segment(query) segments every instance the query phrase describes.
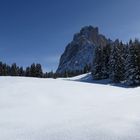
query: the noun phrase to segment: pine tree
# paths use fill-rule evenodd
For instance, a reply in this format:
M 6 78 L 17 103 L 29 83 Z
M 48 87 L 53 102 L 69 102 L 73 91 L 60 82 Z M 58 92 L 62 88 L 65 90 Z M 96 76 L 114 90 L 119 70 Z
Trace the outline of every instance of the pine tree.
M 13 63 L 11 67 L 11 71 L 10 69 L 11 73 L 10 71 L 11 75 L 12 76 L 18 76 L 19 75 L 18 72 L 18 68 L 16 64 L 17 63 Z
M 116 43 L 112 48 L 110 58 L 110 62 L 109 60 L 110 66 L 110 76 L 109 76 L 112 81 L 113 82 L 117 83 L 122 81 L 125 80 L 125 49 L 123 44 L 121 43 Z
M 3 76 L 3 64 L 4 63 L 0 62 L 0 76 Z
M 25 76 L 30 77 L 31 75 L 30 67 L 27 67 L 25 72 Z
M 2 66 L 1 71 L 2 76 L 7 76 L 8 75 L 7 71 L 7 67 L 6 63 L 3 64 L 2 62 Z
M 135 40 L 134 44 L 133 42 L 132 44 L 132 40 L 129 44 L 128 53 L 126 60 L 126 81 L 127 85 L 132 86 L 136 86 L 140 85 L 140 42 L 139 44 L 138 40 Z
M 8 65 L 6 66 L 7 76 L 10 76 L 11 72 L 11 67 Z
M 105 79 L 109 78 L 109 68 L 110 70 L 109 62 L 111 51 L 111 44 L 107 44 L 104 48 L 103 46 L 103 61 L 102 59 L 103 63 L 102 69 L 103 73 L 103 78 Z
M 35 63 L 33 63 L 30 68 L 30 76 L 32 77 L 36 77 L 36 67 Z
M 64 73 L 64 77 L 66 78 L 69 77 L 69 72 L 66 70 Z
M 95 54 L 94 58 L 93 65 L 92 73 L 93 79 L 99 80 L 102 79 L 102 59 L 103 51 L 101 46 L 99 46 L 95 48 Z
M 22 66 L 21 68 L 20 66 L 19 71 L 19 76 L 25 76 L 25 72 Z
M 97 46 L 95 49 L 95 54 L 93 63 L 92 74 L 94 79 L 98 80 L 105 79 L 109 78 L 109 61 L 111 50 L 111 46 L 112 45 L 108 44 L 105 46 Z
M 53 72 L 53 71 L 47 73 L 47 78 L 53 78 L 54 73 Z
M 42 69 L 41 64 L 36 64 L 36 77 L 41 77 L 39 78 L 43 77 L 43 73 Z

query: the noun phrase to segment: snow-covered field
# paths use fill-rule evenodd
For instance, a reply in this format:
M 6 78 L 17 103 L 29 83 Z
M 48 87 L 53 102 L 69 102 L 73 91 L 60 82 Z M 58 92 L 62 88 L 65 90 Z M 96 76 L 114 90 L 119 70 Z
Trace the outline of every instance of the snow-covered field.
M 69 79 L 43 79 L 29 78 L 7 77 L 0 77 L 0 140 L 140 140 L 140 88 L 124 88 L 112 86 L 104 84 L 100 84 L 87 82 L 80 82 L 79 78 L 82 78 L 83 76 Z

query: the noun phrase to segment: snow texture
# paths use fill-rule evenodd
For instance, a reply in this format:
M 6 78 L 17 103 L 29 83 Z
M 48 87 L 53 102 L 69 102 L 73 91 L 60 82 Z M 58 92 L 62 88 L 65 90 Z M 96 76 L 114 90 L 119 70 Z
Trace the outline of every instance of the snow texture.
M 86 75 L 82 75 L 74 78 L 64 79 L 45 79 L 29 78 L 7 77 L 0 77 L 0 140 L 140 140 L 140 88 L 125 88 L 114 86 L 109 85 L 104 80 L 103 84 L 99 84 L 93 81 L 91 83 L 91 78 L 90 73 Z

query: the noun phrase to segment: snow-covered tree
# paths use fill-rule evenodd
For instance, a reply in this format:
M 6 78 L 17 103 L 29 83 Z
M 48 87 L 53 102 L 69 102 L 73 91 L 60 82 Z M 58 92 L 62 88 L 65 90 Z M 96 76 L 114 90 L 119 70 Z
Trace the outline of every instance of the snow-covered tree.
M 101 46 L 97 46 L 95 49 L 95 54 L 93 64 L 92 74 L 94 79 L 98 80 L 103 79 L 103 47 Z
M 103 77 L 104 79 L 109 78 L 109 68 L 110 70 L 109 62 L 111 51 L 111 44 L 107 44 L 104 48 L 103 46 L 103 54 L 102 58 L 103 60 L 102 59 L 103 63 L 102 69 L 103 73 Z
M 110 58 L 110 64 L 109 62 L 110 66 L 110 76 L 109 76 L 112 81 L 113 82 L 117 83 L 122 81 L 125 80 L 125 48 L 123 44 L 118 42 L 117 43 L 116 42 L 112 48 Z
M 128 51 L 128 53 L 126 61 L 126 73 L 125 78 L 126 76 L 126 81 L 127 85 L 131 86 L 135 86 L 140 85 L 140 42 L 138 40 L 134 40 L 136 41 L 132 43 L 132 40 L 129 44 Z
M 106 46 L 97 46 L 95 49 L 95 54 L 93 63 L 92 74 L 94 79 L 98 80 L 105 79 L 109 77 L 109 66 L 108 62 L 109 64 L 109 60 L 111 47 L 109 44 Z

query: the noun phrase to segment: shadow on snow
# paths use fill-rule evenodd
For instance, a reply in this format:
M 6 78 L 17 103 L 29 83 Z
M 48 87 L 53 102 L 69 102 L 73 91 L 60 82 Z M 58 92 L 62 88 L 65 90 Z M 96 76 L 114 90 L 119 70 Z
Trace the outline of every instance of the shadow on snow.
M 73 81 L 80 82 L 93 84 L 97 84 L 108 85 L 117 87 L 126 88 L 133 88 L 128 86 L 123 82 L 121 83 L 112 83 L 110 79 L 97 80 L 93 80 L 91 73 L 89 73 L 84 76 L 83 77 L 77 76 L 77 79 L 76 77 L 67 79 L 64 80 Z

